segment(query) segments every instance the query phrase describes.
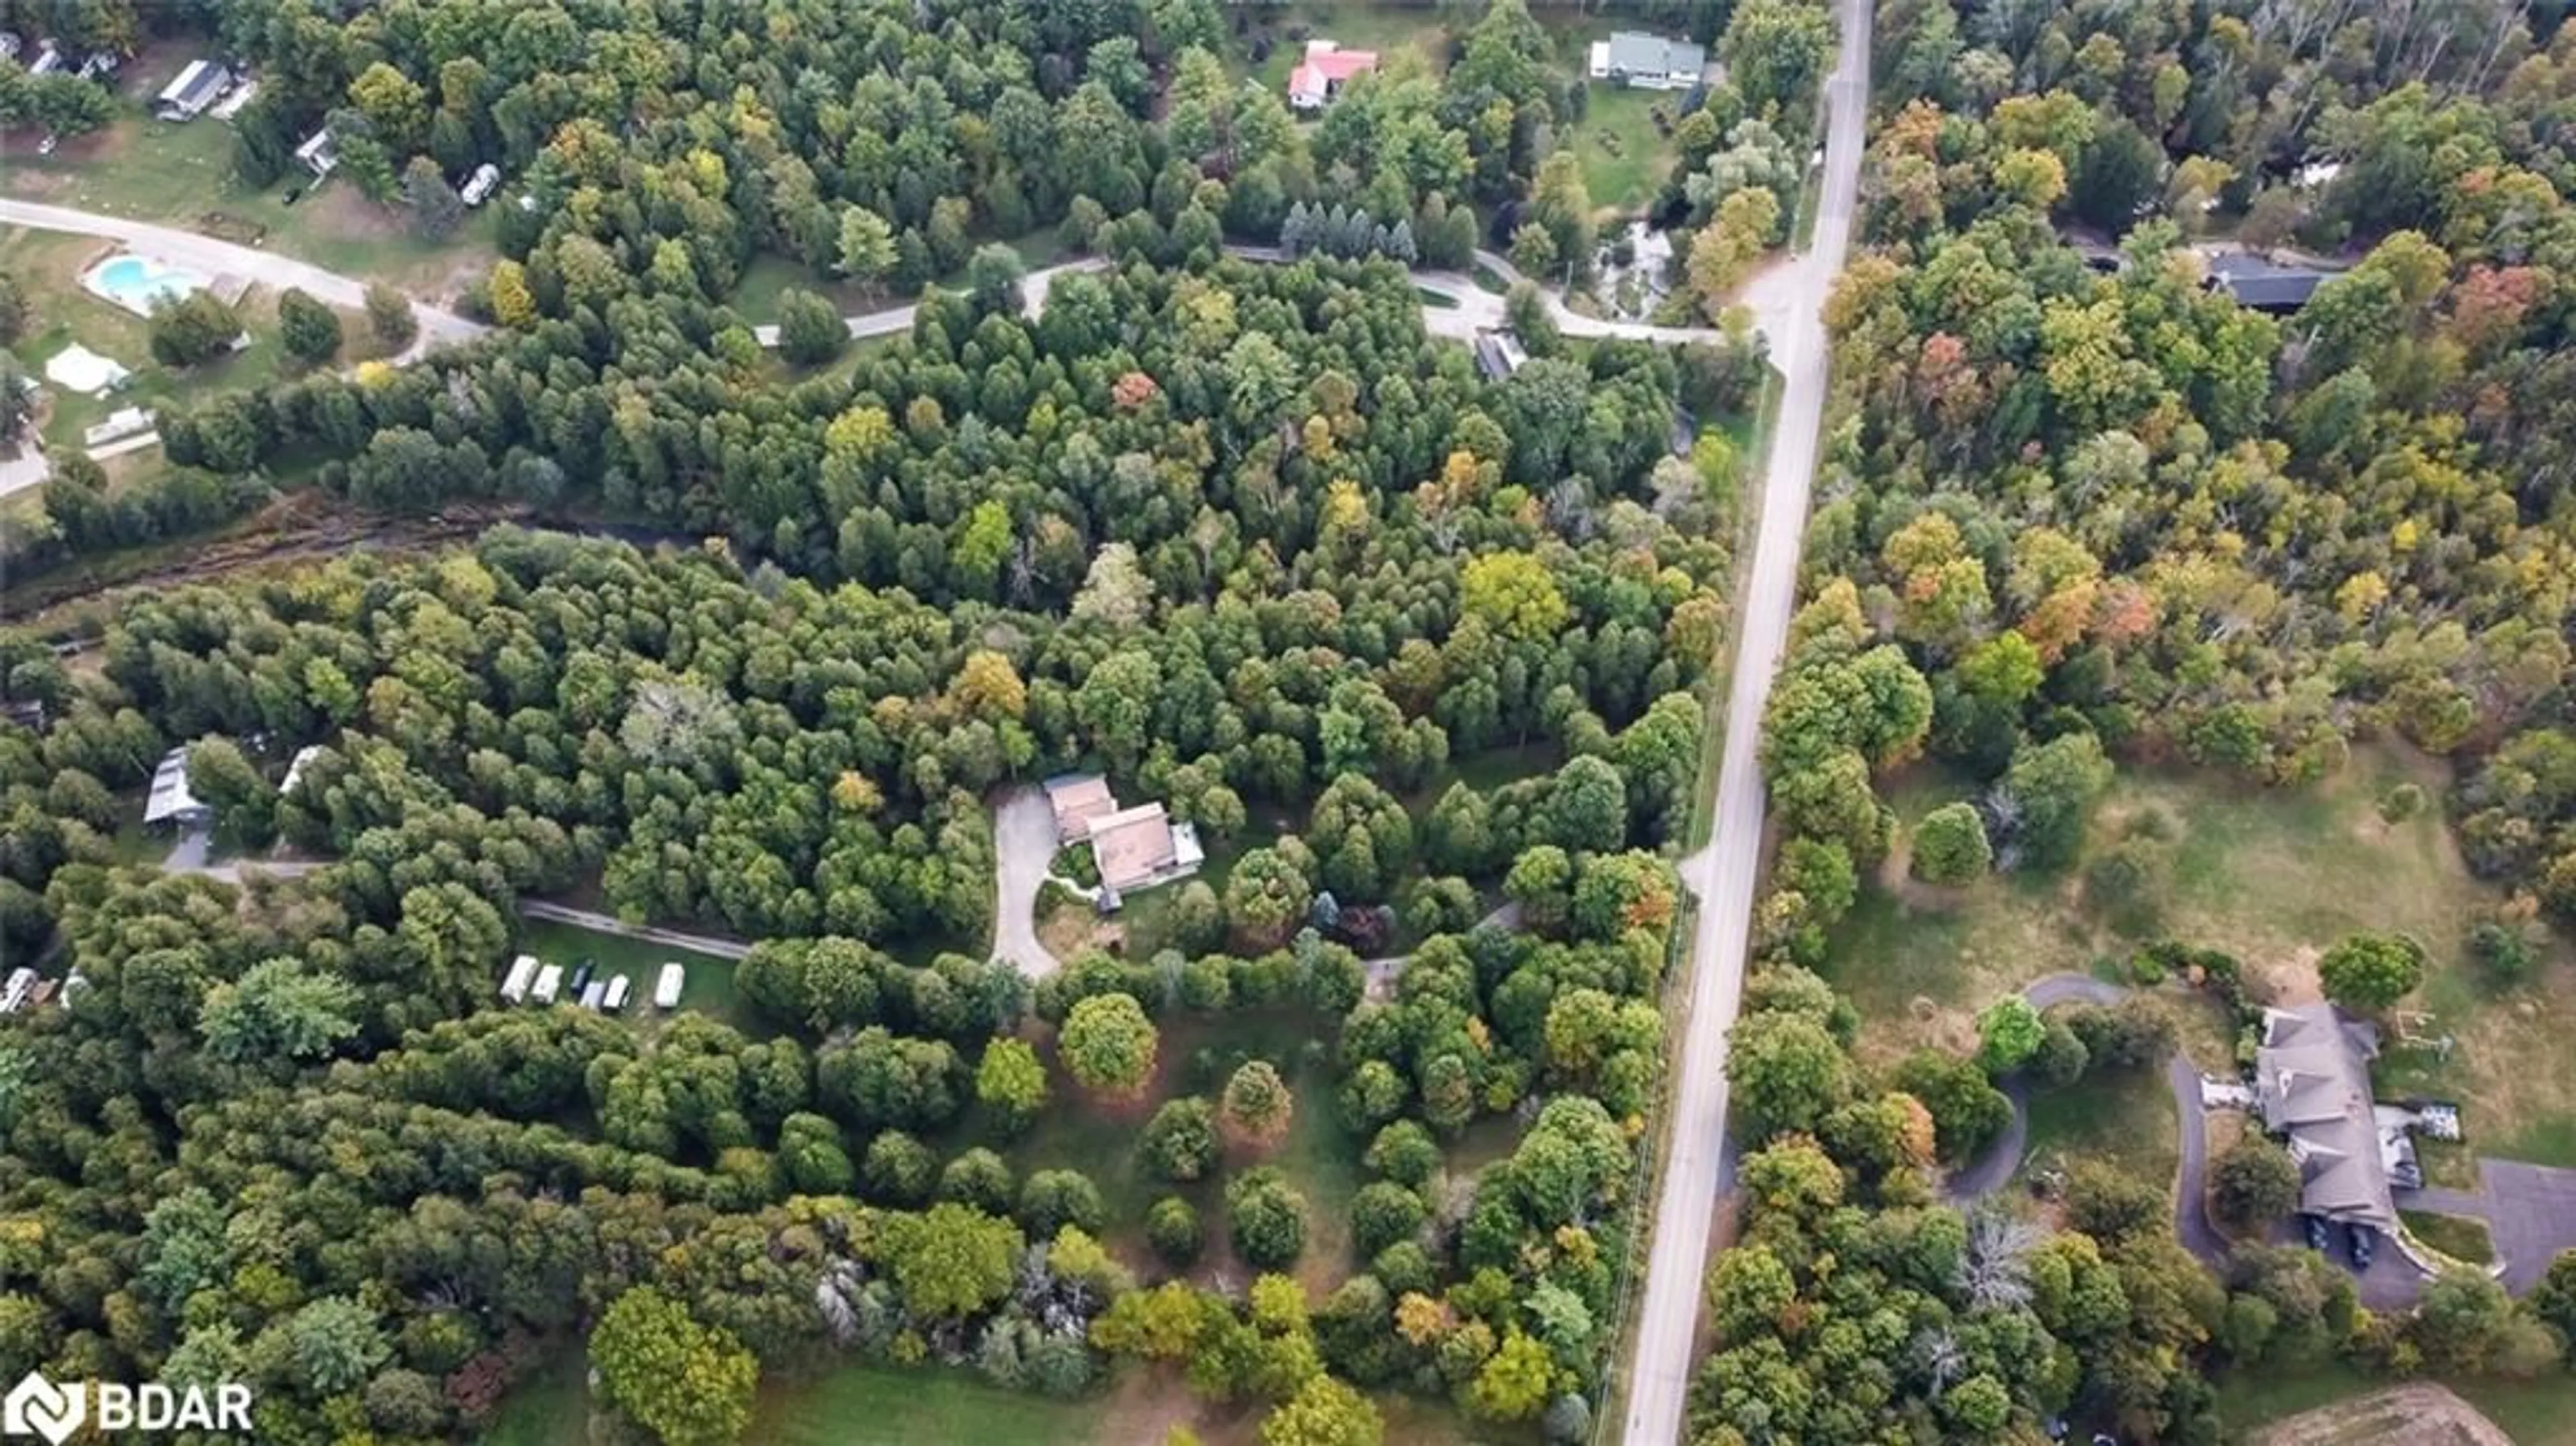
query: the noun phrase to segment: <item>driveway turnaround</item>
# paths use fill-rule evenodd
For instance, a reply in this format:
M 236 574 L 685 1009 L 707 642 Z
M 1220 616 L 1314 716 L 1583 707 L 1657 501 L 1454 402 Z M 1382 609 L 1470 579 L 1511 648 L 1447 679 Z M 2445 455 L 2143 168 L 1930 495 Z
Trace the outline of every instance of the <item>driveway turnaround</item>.
M 1034 979 L 1054 974 L 1063 964 L 1039 941 L 1034 928 L 1034 908 L 1058 847 L 1054 814 L 1043 789 L 1031 784 L 1012 789 L 995 809 L 994 836 L 997 877 L 997 912 L 993 958 L 1010 962 L 1024 975 Z

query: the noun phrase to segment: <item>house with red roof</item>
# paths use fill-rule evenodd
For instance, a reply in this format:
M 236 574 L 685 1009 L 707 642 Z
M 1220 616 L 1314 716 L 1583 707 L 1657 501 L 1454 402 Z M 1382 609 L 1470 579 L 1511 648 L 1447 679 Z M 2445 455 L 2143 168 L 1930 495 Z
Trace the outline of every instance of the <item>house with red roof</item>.
M 1290 72 L 1286 94 L 1293 109 L 1303 112 L 1321 111 L 1355 77 L 1375 70 L 1380 58 L 1375 51 L 1342 50 L 1335 41 L 1323 39 L 1308 40 L 1303 61 Z

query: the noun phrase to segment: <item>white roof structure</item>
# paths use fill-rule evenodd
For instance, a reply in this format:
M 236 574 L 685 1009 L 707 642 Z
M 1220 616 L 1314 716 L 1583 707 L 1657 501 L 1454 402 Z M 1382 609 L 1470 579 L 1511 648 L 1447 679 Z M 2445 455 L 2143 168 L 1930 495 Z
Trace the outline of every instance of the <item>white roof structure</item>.
M 47 379 L 69 390 L 86 395 L 115 386 L 130 376 L 128 369 L 110 359 L 89 350 L 79 342 L 72 342 L 46 361 L 44 370 Z
M 228 68 L 218 63 L 201 59 L 191 61 L 158 96 L 156 102 L 157 112 L 163 119 L 182 120 L 192 119 L 213 104 L 231 83 L 232 77 Z
M 147 408 L 125 407 L 112 412 L 107 418 L 84 429 L 83 440 L 85 446 L 94 448 L 152 430 L 156 423 L 156 414 Z
M 665 962 L 660 969 L 654 993 L 654 1002 L 657 1008 L 667 1010 L 676 1007 L 680 1000 L 685 978 L 685 970 L 678 962 Z
M 560 989 L 563 973 L 561 965 L 549 963 L 540 968 L 533 986 L 532 995 L 537 1002 L 543 1004 L 553 1003 Z
M 280 786 L 281 794 L 292 792 L 299 782 L 308 766 L 323 750 L 321 745 L 308 745 L 298 750 L 291 758 Z
M 476 168 L 460 191 L 460 199 L 469 207 L 478 206 L 484 202 L 498 185 L 500 178 L 499 168 L 491 163 L 484 163 Z
M 630 987 L 630 977 L 622 973 L 614 976 L 608 981 L 603 1002 L 604 1008 L 609 1012 L 621 1011 L 629 999 Z
M 211 817 L 212 809 L 192 795 L 187 778 L 187 749 L 172 748 L 159 762 L 150 787 L 144 819 L 148 825 L 173 820 L 185 823 L 203 822 Z

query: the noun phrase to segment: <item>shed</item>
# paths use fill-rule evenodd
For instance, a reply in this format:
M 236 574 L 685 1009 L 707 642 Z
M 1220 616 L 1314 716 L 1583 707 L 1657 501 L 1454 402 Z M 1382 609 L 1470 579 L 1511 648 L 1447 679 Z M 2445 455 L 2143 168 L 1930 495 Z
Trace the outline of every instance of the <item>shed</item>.
M 281 794 L 291 793 L 302 779 L 313 760 L 323 752 L 322 745 L 308 745 L 298 750 L 291 758 L 279 788 Z
M 329 128 L 325 127 L 309 137 L 297 147 L 294 153 L 295 159 L 306 166 L 316 178 L 326 177 L 336 166 L 338 162 L 334 139 Z

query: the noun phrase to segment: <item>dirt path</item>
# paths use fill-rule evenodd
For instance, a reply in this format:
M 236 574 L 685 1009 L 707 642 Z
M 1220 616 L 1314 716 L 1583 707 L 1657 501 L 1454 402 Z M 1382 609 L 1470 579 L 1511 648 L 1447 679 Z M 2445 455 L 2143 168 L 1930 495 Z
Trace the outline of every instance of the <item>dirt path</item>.
M 2507 1434 L 2446 1387 L 2414 1383 L 2303 1412 L 2261 1429 L 2248 1438 L 2250 1446 L 2516 1446 Z

